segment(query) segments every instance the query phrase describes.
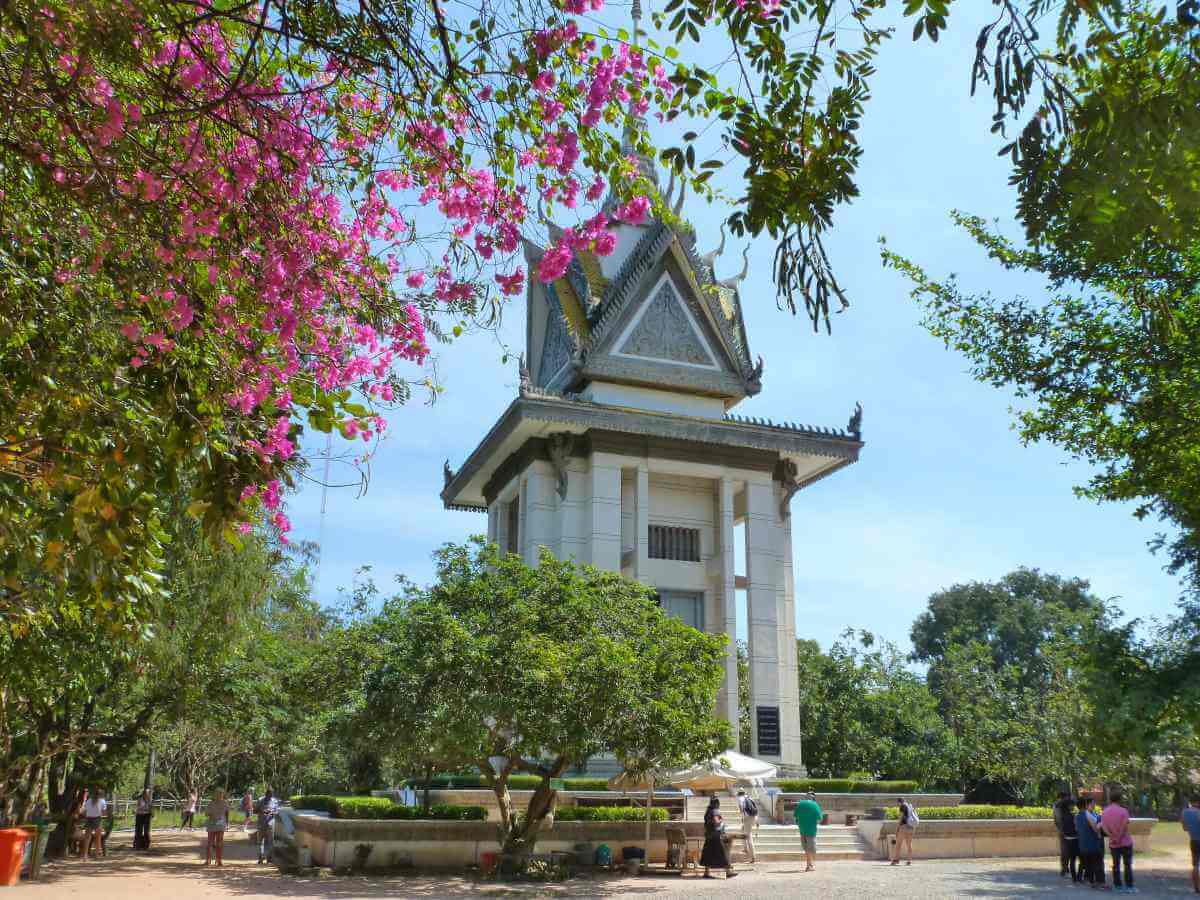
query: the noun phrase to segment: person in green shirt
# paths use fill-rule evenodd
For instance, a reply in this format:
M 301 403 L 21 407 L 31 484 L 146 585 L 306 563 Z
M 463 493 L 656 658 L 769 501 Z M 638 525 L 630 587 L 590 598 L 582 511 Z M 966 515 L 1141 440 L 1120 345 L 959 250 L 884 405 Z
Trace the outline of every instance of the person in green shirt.
M 817 829 L 824 815 L 816 800 L 815 792 L 809 792 L 806 798 L 798 802 L 795 808 L 794 817 L 797 826 L 800 832 L 807 863 L 806 872 L 814 869 Z

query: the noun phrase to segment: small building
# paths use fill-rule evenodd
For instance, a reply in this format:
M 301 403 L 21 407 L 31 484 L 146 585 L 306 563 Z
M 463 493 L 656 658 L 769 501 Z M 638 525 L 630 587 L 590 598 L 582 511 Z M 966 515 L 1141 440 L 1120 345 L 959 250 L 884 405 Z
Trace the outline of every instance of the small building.
M 693 230 L 655 218 L 644 225 L 620 225 L 615 252 L 604 258 L 578 251 L 565 275 L 549 285 L 531 277 L 527 293 L 527 328 L 518 395 L 457 470 L 446 467 L 442 498 L 447 508 L 487 512 L 487 538 L 535 565 L 540 548 L 639 580 L 656 588 L 663 608 L 704 632 L 728 634 L 731 648 L 717 711 L 738 730 L 738 672 L 733 648 L 738 590 L 745 590 L 752 718 L 751 754 L 795 770 L 802 766 L 798 697 L 791 502 L 798 491 L 856 461 L 861 448 L 861 409 L 857 407 L 846 430 L 746 419 L 733 414 L 738 403 L 760 391 L 764 364 L 751 358 L 737 285 L 747 275 L 717 279 L 719 249 L 700 255 Z M 737 526 L 744 525 L 746 572 L 734 572 Z M 543 248 L 526 244 L 529 270 L 535 273 Z M 643 171 L 654 177 L 653 165 L 643 159 Z

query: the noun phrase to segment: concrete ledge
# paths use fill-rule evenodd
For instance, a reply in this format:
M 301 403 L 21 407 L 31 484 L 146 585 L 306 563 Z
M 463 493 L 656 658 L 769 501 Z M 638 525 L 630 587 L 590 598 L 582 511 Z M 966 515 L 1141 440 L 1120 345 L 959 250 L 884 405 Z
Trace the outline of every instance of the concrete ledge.
M 913 859 L 981 858 L 986 857 L 1058 857 L 1059 841 L 1053 820 L 1047 819 L 924 820 L 918 824 L 913 841 Z M 896 821 L 860 820 L 857 830 L 875 859 L 889 856 L 897 826 Z M 1130 827 L 1138 853 L 1150 851 L 1153 819 L 1133 819 Z
M 462 822 L 418 820 L 338 820 L 299 813 L 293 817 L 296 846 L 310 850 L 314 864 L 332 868 L 350 867 L 359 864 L 360 846 L 367 847 L 365 869 L 376 869 L 408 866 L 433 869 L 459 869 L 479 864 L 482 854 L 499 850 L 497 825 L 487 822 Z M 615 860 L 624 846 L 644 846 L 645 824 L 641 822 L 556 822 L 552 827 L 541 832 L 537 841 L 537 852 L 574 851 L 577 844 L 587 844 L 593 849 L 601 843 L 608 844 Z M 663 862 L 666 857 L 666 827 L 681 828 L 691 837 L 703 837 L 703 823 L 656 823 L 651 824 L 650 861 Z
M 866 793 L 816 793 L 817 801 L 823 812 L 830 814 L 830 824 L 843 824 L 845 814 L 864 815 L 872 808 L 895 806 L 898 794 Z M 903 795 L 905 799 L 917 807 L 949 807 L 961 805 L 964 794 L 945 794 L 921 793 Z M 789 793 L 777 794 L 775 802 L 775 819 L 790 824 L 795 803 L 806 797 L 805 793 Z

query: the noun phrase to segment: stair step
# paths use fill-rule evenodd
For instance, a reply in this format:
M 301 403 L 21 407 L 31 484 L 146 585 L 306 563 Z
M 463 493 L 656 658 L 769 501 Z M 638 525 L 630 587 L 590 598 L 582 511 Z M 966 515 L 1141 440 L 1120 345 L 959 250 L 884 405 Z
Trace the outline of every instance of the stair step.
M 756 862 L 794 861 L 805 860 L 806 856 L 803 851 L 767 851 L 756 848 Z M 827 852 L 818 850 L 814 857 L 817 862 L 844 860 L 861 860 L 866 859 L 865 853 L 861 851 L 843 851 Z

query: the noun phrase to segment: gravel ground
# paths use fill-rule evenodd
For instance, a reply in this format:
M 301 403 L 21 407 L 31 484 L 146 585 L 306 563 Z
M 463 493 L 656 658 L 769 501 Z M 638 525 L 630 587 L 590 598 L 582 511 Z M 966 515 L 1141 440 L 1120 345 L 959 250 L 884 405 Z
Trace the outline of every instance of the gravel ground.
M 129 835 L 114 835 L 107 859 L 53 864 L 42 882 L 22 886 L 19 898 L 79 898 L 89 900 L 198 900 L 212 898 L 334 898 L 338 900 L 379 897 L 450 898 L 470 896 L 533 897 L 669 897 L 779 900 L 794 897 L 897 897 L 922 898 L 967 897 L 1090 897 L 1092 891 L 1061 882 L 1054 859 L 926 861 L 891 869 L 885 862 L 828 862 L 806 875 L 802 863 L 775 863 L 743 868 L 734 880 L 661 874 L 638 877 L 608 876 L 575 879 L 563 885 L 497 885 L 455 876 L 293 877 L 256 865 L 250 844 L 242 835 L 231 833 L 223 869 L 202 866 L 203 833 L 154 832 L 152 852 L 138 855 L 129 850 Z M 1187 859 L 1180 853 L 1135 858 L 1135 873 L 1141 897 L 1193 897 L 1187 877 Z

